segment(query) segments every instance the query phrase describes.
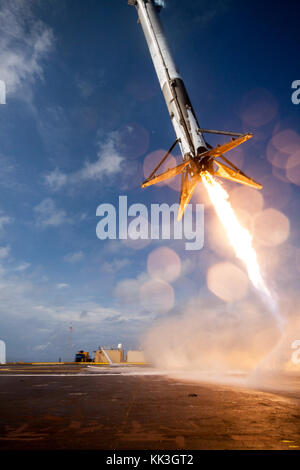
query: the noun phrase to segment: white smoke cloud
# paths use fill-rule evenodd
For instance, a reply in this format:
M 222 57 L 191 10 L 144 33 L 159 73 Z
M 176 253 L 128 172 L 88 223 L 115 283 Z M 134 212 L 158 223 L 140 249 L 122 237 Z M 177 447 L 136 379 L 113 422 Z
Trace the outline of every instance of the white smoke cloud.
M 183 370 L 200 370 L 204 371 L 213 370 L 220 371 L 236 369 L 251 370 L 258 364 L 262 357 L 270 351 L 276 344 L 279 338 L 278 330 L 275 323 L 270 320 L 270 316 L 263 314 L 263 306 L 258 302 L 243 301 L 227 304 L 216 304 L 210 308 L 200 297 L 191 300 L 180 314 L 172 317 L 166 317 L 150 330 L 144 339 L 144 343 L 147 356 L 157 367 L 164 367 L 168 369 Z

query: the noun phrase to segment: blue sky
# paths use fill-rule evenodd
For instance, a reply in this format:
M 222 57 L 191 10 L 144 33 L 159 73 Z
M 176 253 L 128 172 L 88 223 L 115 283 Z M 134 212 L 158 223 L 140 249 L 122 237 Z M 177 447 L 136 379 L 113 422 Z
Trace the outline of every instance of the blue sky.
M 181 315 L 188 301 L 199 306 L 199 316 L 205 307 L 226 316 L 242 308 L 240 302 L 252 302 L 260 309 L 262 319 L 251 325 L 254 330 L 270 319 L 249 287 L 243 298 L 224 301 L 207 287 L 207 273 L 213 265 L 227 262 L 245 270 L 235 259 L 231 247 L 227 246 L 203 189 L 199 189 L 192 201 L 205 204 L 205 246 L 200 252 L 187 252 L 182 241 L 153 241 L 143 247 L 133 247 L 118 240 L 101 241 L 96 236 L 96 207 L 103 202 L 117 205 L 119 195 L 127 195 L 129 204 L 140 202 L 150 207 L 151 203 L 178 203 L 178 191 L 166 186 L 141 189 L 144 159 L 154 151 L 168 149 L 174 140 L 174 134 L 135 10 L 124 0 L 42 0 L 38 1 L 2 0 L 0 4 L 1 45 L 0 58 L 0 79 L 6 82 L 6 104 L 0 105 L 0 180 L 1 190 L 0 219 L 0 338 L 6 341 L 8 360 L 53 360 L 69 358 L 68 341 L 70 321 L 73 326 L 71 356 L 80 348 L 92 351 L 99 345 L 117 345 L 120 341 L 128 348 L 139 346 L 141 336 L 161 318 Z M 261 200 L 253 193 L 238 192 L 235 185 L 228 183 L 224 185 L 232 195 L 232 204 L 238 210 L 246 197 L 243 209 L 256 227 L 256 248 L 268 281 L 278 293 L 282 304 L 296 298 L 300 266 L 299 228 L 299 142 L 300 106 L 291 102 L 291 83 L 300 78 L 298 54 L 298 3 L 218 1 L 169 0 L 161 14 L 165 29 L 200 123 L 203 127 L 236 131 L 252 131 L 255 137 L 231 155 L 246 173 L 264 184 Z M 159 247 L 168 248 L 180 258 L 181 272 L 167 284 L 172 297 L 169 309 L 162 313 L 140 300 L 151 279 L 147 265 L 148 256 Z M 265 228 L 259 225 L 267 209 L 274 209 L 289 221 L 288 234 L 270 245 L 263 238 Z

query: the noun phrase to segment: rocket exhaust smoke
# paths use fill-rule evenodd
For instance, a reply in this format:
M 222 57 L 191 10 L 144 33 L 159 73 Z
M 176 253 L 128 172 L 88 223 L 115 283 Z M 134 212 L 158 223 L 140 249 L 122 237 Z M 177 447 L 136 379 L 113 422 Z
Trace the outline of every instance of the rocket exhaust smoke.
M 250 281 L 259 295 L 226 302 L 221 302 L 208 297 L 204 288 L 200 288 L 197 295 L 190 298 L 171 315 L 161 316 L 144 337 L 143 344 L 147 360 L 160 370 L 163 368 L 170 377 L 184 381 L 218 383 L 272 391 L 292 390 L 294 386 L 292 382 L 298 373 L 300 361 L 300 349 L 296 350 L 300 336 L 299 303 L 299 296 L 280 289 L 278 299 L 269 288 L 261 272 L 251 234 L 240 223 L 229 201 L 229 196 L 222 186 L 209 174 L 203 173 L 202 180 L 237 258 L 245 265 Z M 284 317 L 279 312 L 278 301 Z
M 279 328 L 282 330 L 284 325 L 283 319 L 279 312 L 275 294 L 270 291 L 266 284 L 260 271 L 256 253 L 252 244 L 252 237 L 248 230 L 241 225 L 230 203 L 228 194 L 225 190 L 213 177 L 210 173 L 206 172 L 201 175 L 202 181 L 208 192 L 210 199 L 225 230 L 228 239 L 235 252 L 236 256 L 245 264 L 250 280 L 259 293 L 262 299 L 276 319 Z
M 157 367 L 163 367 L 170 371 L 182 371 L 194 380 L 204 380 L 230 383 L 238 380 L 262 384 L 264 373 L 285 370 L 289 360 L 289 344 L 295 333 L 295 328 L 292 328 L 293 334 L 286 328 L 283 336 L 284 322 L 277 305 L 277 298 L 268 287 L 260 270 L 251 234 L 240 223 L 229 201 L 229 196 L 222 186 L 208 173 L 203 173 L 202 180 L 237 258 L 242 261 L 247 270 L 250 281 L 270 313 L 271 317 L 266 314 L 261 303 L 255 300 L 244 300 L 228 304 L 212 303 L 206 300 L 204 292 L 182 306 L 175 315 L 161 318 L 148 332 L 143 342 L 147 359 Z M 231 375 L 232 371 L 245 374 L 245 376 Z M 298 328 L 299 322 L 293 326 Z M 276 321 L 269 321 L 273 317 Z

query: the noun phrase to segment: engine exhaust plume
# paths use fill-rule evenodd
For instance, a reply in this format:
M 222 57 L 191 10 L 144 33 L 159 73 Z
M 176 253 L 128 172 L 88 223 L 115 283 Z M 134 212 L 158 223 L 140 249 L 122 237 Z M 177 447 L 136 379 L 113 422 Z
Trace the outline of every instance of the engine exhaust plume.
M 214 178 L 208 171 L 201 174 L 202 181 L 208 192 L 210 199 L 225 230 L 228 239 L 235 252 L 236 256 L 244 263 L 248 272 L 249 279 L 253 285 L 258 291 L 262 299 L 276 319 L 279 328 L 282 330 L 284 325 L 283 319 L 279 312 L 275 293 L 271 292 L 261 274 L 256 252 L 252 244 L 252 237 L 248 230 L 241 225 L 230 203 L 228 194 L 224 188 Z

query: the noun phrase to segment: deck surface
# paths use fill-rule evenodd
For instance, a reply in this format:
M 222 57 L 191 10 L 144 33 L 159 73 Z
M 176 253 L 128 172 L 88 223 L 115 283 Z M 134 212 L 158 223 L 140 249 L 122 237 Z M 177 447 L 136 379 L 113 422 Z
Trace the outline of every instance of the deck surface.
M 294 381 L 287 391 L 265 391 L 235 386 L 195 382 L 169 377 L 148 367 L 93 367 L 65 365 L 56 366 L 38 365 L 0 366 L 0 449 L 29 449 L 39 450 L 70 449 L 103 449 L 107 450 L 158 449 L 300 449 L 300 381 Z

